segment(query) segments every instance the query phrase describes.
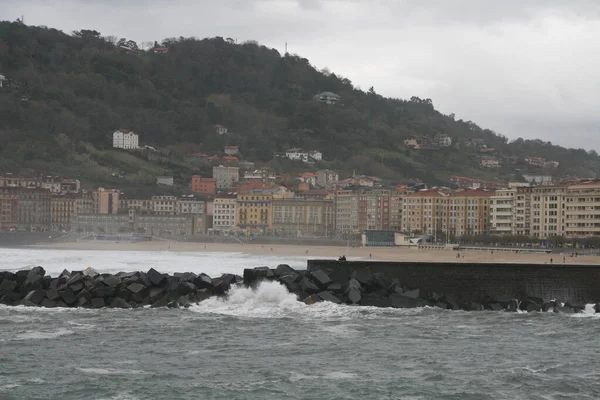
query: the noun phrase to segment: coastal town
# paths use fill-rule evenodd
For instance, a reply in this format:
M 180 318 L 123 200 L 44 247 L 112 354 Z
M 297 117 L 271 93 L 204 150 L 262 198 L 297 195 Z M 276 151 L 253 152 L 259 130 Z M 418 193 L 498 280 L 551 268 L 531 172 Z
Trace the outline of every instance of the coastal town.
M 426 183 L 418 182 L 402 185 L 384 185 L 380 178 L 356 173 L 342 179 L 337 172 L 330 169 L 308 169 L 324 157 L 317 149 L 290 148 L 280 156 L 307 166 L 307 171 L 294 176 L 276 174 L 267 167 L 256 167 L 253 163 L 239 159 L 239 147 L 225 146 L 223 156 L 200 154 L 212 167 L 212 177 L 193 175 L 187 185 L 186 194 L 176 196 L 159 193 L 147 198 L 132 198 L 118 188 L 85 189 L 78 179 L 32 173 L 0 175 L 0 231 L 14 231 L 74 233 L 86 237 L 124 237 L 135 235 L 140 237 L 209 235 L 329 238 L 355 239 L 368 232 L 391 232 L 404 235 L 407 244 L 414 243 L 411 238 L 431 242 L 451 243 L 478 237 L 509 237 L 548 242 L 560 238 L 580 240 L 599 237 L 600 227 L 596 214 L 600 213 L 600 180 L 554 181 L 551 176 L 526 176 L 522 182 L 490 182 L 468 177 L 452 177 L 447 187 L 429 187 Z M 140 148 L 138 135 L 128 130 L 118 130 L 113 133 L 112 148 L 133 151 Z M 172 176 L 156 176 L 157 188 L 175 186 Z M 228 133 L 225 127 L 217 127 L 224 134 Z M 528 162 L 543 162 L 533 158 Z M 443 137 L 439 143 L 447 143 Z

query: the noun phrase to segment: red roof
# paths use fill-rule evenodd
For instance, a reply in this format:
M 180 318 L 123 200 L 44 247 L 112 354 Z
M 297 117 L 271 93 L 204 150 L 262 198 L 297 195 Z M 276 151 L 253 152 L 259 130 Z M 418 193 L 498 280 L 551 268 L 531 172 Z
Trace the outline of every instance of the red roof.
M 226 149 L 238 149 L 238 146 L 225 146 Z
M 215 156 L 211 156 L 207 159 L 212 160 L 219 160 L 220 158 L 218 156 L 214 155 Z
M 238 158 L 234 156 L 227 155 L 222 158 L 224 160 L 237 161 L 238 159 Z

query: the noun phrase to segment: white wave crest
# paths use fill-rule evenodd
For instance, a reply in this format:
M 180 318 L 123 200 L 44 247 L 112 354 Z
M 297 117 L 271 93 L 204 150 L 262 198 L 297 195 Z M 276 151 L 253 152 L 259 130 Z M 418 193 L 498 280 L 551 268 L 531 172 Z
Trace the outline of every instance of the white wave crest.
M 297 296 L 289 292 L 285 286 L 277 282 L 263 282 L 253 289 L 240 286 L 236 286 L 231 289 L 227 298 L 211 298 L 189 308 L 189 310 L 199 313 L 254 318 L 297 318 L 334 320 L 342 320 L 378 318 L 378 317 L 410 314 L 410 315 L 422 313 L 425 308 L 413 309 L 400 309 L 350 306 L 346 305 L 339 305 L 329 302 L 320 302 L 309 306 L 297 300 Z
M 103 368 L 87 368 L 79 367 L 76 369 L 87 374 L 102 375 L 145 375 L 150 373 L 141 370 L 125 369 Z
M 16 335 L 12 340 L 39 340 L 54 339 L 63 336 L 70 335 L 75 333 L 74 331 L 69 329 L 60 328 L 54 331 L 29 331 L 22 333 Z

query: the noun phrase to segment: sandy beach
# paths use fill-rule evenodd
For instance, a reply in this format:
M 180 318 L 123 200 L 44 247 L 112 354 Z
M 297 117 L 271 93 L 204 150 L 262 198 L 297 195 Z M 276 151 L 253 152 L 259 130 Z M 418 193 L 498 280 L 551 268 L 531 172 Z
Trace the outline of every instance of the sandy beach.
M 337 258 L 342 255 L 353 258 L 393 261 L 411 261 L 489 263 L 522 263 L 587 264 L 600 264 L 600 256 L 584 256 L 572 257 L 568 255 L 550 254 L 531 254 L 495 251 L 493 252 L 471 251 L 425 250 L 416 249 L 355 247 L 279 245 L 202 243 L 198 243 L 167 241 L 141 242 L 134 243 L 128 242 L 114 242 L 88 241 L 86 242 L 72 242 L 34 245 L 30 248 L 61 249 L 89 250 L 130 251 L 163 251 L 186 252 L 239 252 L 253 254 L 258 254 L 315 258 Z M 461 258 L 456 258 L 459 253 Z

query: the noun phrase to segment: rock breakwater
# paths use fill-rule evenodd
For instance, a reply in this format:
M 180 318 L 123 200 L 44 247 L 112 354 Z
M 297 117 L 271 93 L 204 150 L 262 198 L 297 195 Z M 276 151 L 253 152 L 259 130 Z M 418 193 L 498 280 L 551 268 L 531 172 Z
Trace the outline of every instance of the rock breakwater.
M 169 307 L 173 308 L 188 307 L 213 296 L 226 297 L 233 284 L 254 287 L 264 281 L 275 281 L 283 285 L 301 301 L 309 305 L 323 301 L 349 305 L 402 308 L 414 308 L 427 306 L 445 309 L 473 311 L 489 310 L 502 311 L 551 311 L 565 313 L 580 313 L 586 305 L 563 303 L 555 299 L 498 297 L 490 297 L 479 303 L 461 304 L 455 297 L 439 293 L 423 292 L 417 288 L 403 286 L 401 282 L 387 279 L 381 274 L 359 269 L 350 274 L 343 271 L 335 271 L 329 274 L 321 270 L 296 270 L 282 263 L 277 268 L 261 267 L 244 270 L 243 276 L 228 274 L 213 278 L 205 274 L 186 273 L 164 274 L 152 269 L 146 272 L 122 272 L 115 274 L 101 274 L 91 268 L 81 271 L 64 271 L 57 277 L 47 276 L 43 267 L 36 267 L 16 272 L 0 272 L 0 304 L 43 307 L 126 308 L 151 307 Z M 600 303 L 594 308 L 600 312 Z

